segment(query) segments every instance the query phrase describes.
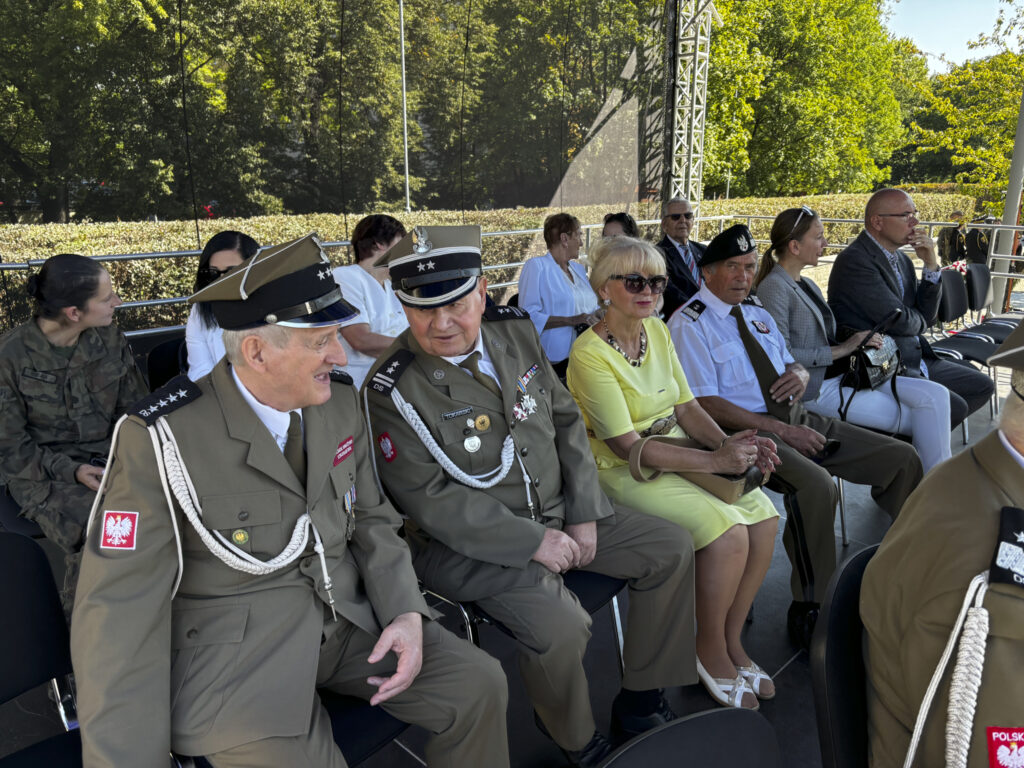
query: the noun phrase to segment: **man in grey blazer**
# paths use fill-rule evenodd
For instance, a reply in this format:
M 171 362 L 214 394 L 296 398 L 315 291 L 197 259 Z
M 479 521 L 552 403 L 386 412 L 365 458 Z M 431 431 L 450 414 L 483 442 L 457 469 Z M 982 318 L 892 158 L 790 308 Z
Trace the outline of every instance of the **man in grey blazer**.
M 885 330 L 896 341 L 909 376 L 921 376 L 940 383 L 950 389 L 951 421 L 955 425 L 986 403 L 995 388 L 990 378 L 971 366 L 938 358 L 922 335 L 936 318 L 941 294 L 939 265 L 934 241 L 925 233 L 917 230 L 916 208 L 909 194 L 897 189 L 883 189 L 873 194 L 866 205 L 863 231 L 837 258 L 829 278 L 828 301 L 839 326 L 857 330 L 869 330 L 896 308 L 903 309 L 902 315 Z M 909 244 L 924 264 L 921 280 L 917 278 L 912 262 L 899 248 Z
M 508 765 L 505 677 L 496 661 L 437 626 L 420 594 L 407 547 L 396 533 L 401 521 L 374 481 L 366 429 L 349 379 L 336 381 L 331 367 L 345 363 L 336 324 L 353 313 L 331 277 L 330 265 L 313 237 L 262 253 L 192 298 L 209 301 L 223 329 L 227 358 L 197 383 L 181 376 L 136 405 L 115 431 L 110 462 L 90 521 L 72 627 L 72 656 L 78 684 L 84 766 L 167 766 L 169 750 L 206 757 L 217 768 L 345 768 L 316 687 L 361 697 L 433 733 L 425 749 L 429 766 Z

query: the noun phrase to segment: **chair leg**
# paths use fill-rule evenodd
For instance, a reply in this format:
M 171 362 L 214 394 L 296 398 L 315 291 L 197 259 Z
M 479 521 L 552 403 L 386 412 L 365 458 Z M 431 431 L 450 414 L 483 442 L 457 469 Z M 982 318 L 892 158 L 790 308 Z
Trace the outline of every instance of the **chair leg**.
M 845 488 L 843 478 L 835 477 L 838 489 L 839 503 L 839 508 L 841 525 L 842 543 L 845 548 L 849 545 L 849 541 L 847 533 L 845 510 Z
M 61 682 L 56 678 L 51 678 L 50 684 L 60 719 L 66 731 L 74 730 L 79 728 L 77 713 L 77 707 L 74 695 L 70 685 L 70 678 L 65 678 L 63 682 L 67 686 L 67 690 L 62 690 Z
M 969 435 L 968 418 L 965 417 L 961 423 L 962 435 L 962 439 L 963 445 L 967 446 L 969 439 Z
M 623 675 L 625 671 L 624 662 L 624 633 L 618 599 L 617 595 L 611 598 L 610 606 L 612 614 L 617 653 L 620 669 Z

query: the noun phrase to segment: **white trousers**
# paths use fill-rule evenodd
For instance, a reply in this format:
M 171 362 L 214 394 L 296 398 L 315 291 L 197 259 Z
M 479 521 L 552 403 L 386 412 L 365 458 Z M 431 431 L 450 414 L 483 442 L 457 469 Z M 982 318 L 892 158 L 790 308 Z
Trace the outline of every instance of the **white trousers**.
M 847 422 L 885 432 L 909 435 L 920 457 L 925 473 L 937 464 L 950 458 L 950 409 L 949 392 L 943 385 L 923 378 L 898 376 L 896 386 L 899 402 L 898 407 L 893 395 L 890 381 L 873 390 L 867 389 L 855 392 L 847 387 L 842 389 L 843 402 L 855 394 L 847 414 Z M 817 400 L 803 403 L 807 409 L 828 417 L 839 418 L 840 396 L 840 376 L 823 381 Z

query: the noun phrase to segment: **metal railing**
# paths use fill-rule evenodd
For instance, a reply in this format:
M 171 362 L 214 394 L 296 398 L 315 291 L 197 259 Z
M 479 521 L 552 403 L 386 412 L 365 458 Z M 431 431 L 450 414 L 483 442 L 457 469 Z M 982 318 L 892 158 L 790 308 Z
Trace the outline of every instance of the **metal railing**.
M 94 257 L 98 262 L 114 262 L 196 257 L 201 254 L 201 250 L 188 250 L 104 255 Z M 725 229 L 727 222 L 743 222 L 749 227 L 753 222 L 769 222 L 774 220 L 775 216 L 738 213 L 698 218 L 694 225 L 710 225 L 720 232 Z M 165 298 L 128 301 L 121 304 L 118 309 L 146 308 L 182 304 L 188 299 L 187 295 Z M 482 232 L 483 239 L 525 235 L 538 236 L 543 234 L 542 228 Z M 41 266 L 46 259 L 33 259 L 19 263 L 0 263 L 0 273 L 7 272 L 24 271 Z M 821 260 L 822 265 L 834 263 L 835 256 L 852 241 L 852 237 L 843 242 L 829 243 L 826 247 L 826 255 Z M 581 225 L 584 235 L 584 249 L 588 251 L 594 238 L 594 232 L 603 229 L 603 223 Z M 1024 226 L 1010 226 L 997 223 L 991 224 L 969 224 L 970 228 L 1024 232 Z M 485 273 L 521 267 L 523 260 L 486 265 L 482 268 Z M 863 222 L 859 219 L 821 218 L 822 224 L 861 226 Z M 955 222 L 919 222 L 933 238 L 936 228 L 955 226 Z M 995 259 L 1024 263 L 1024 256 L 1015 256 L 1011 254 L 993 253 L 989 255 L 989 264 Z M 330 249 L 347 248 L 352 244 L 349 240 L 322 241 L 323 246 Z M 518 286 L 517 280 L 488 284 L 490 292 Z M 1021 278 L 1020 274 L 1003 271 L 992 271 L 992 277 Z M 651 226 L 660 224 L 660 219 L 645 219 L 637 222 L 638 226 Z M 756 243 L 763 246 L 770 243 L 766 238 L 755 238 Z

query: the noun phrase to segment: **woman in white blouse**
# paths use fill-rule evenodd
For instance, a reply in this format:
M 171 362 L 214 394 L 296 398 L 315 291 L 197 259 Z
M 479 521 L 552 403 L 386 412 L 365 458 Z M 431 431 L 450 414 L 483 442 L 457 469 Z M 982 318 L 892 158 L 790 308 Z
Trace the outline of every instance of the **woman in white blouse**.
M 356 262 L 333 270 L 334 279 L 342 289 L 344 299 L 358 309 L 359 313 L 342 324 L 340 329 L 341 339 L 348 361 L 342 369 L 351 376 L 356 387 L 360 387 L 370 368 L 377 358 L 408 325 L 402 305 L 393 292 L 386 265 L 379 267 L 373 266 L 374 261 L 389 250 L 405 236 L 406 230 L 398 220 L 388 215 L 374 214 L 361 219 L 352 232 L 351 241 Z
M 188 375 L 192 382 L 209 373 L 225 354 L 222 338 L 222 331 L 213 316 L 212 311 L 207 303 L 193 304 L 186 326 L 185 337 L 188 359 Z M 220 231 L 208 240 L 200 257 L 194 288 L 196 293 L 259 251 L 259 244 L 251 237 L 239 231 Z
M 564 377 L 570 350 L 577 334 L 577 326 L 588 326 L 597 321 L 598 299 L 591 287 L 584 266 L 572 260 L 577 258 L 582 242 L 580 223 L 575 217 L 565 213 L 548 216 L 544 224 L 544 238 L 549 251 L 543 256 L 530 259 L 524 263 L 519 281 L 519 306 L 528 312 L 537 329 L 545 353 L 559 375 Z

